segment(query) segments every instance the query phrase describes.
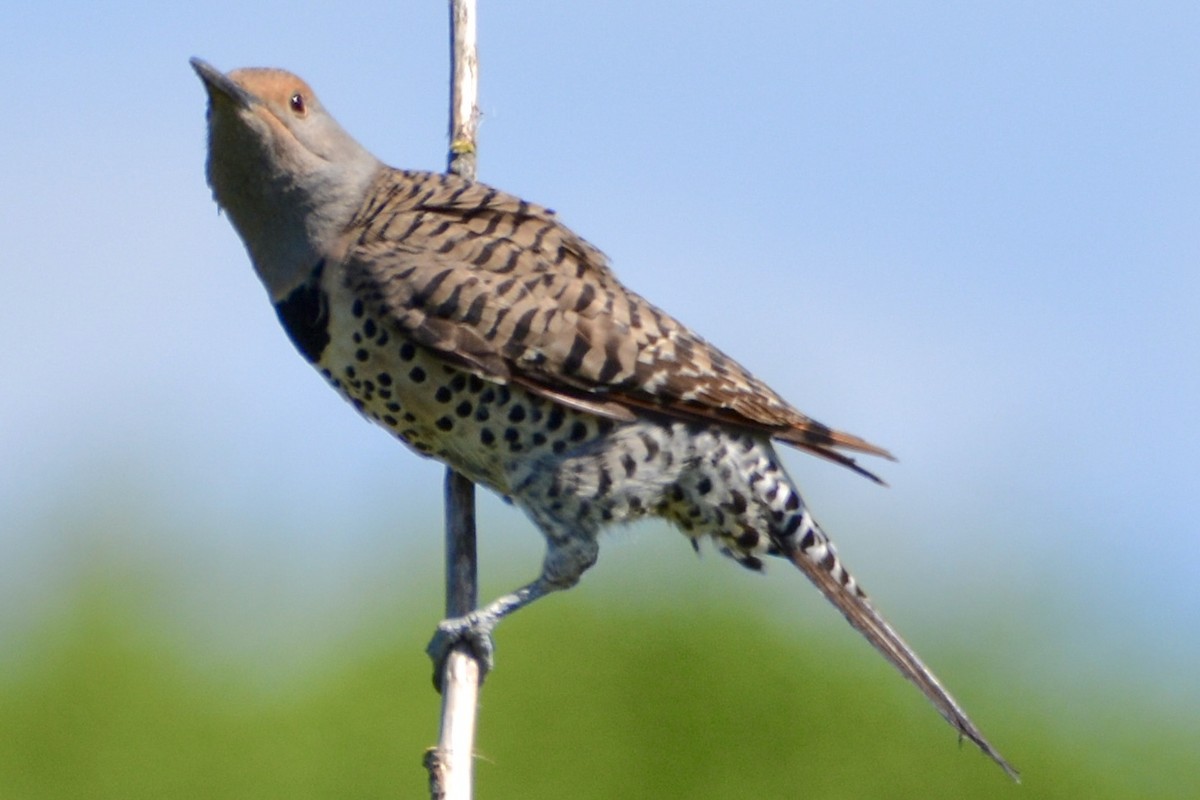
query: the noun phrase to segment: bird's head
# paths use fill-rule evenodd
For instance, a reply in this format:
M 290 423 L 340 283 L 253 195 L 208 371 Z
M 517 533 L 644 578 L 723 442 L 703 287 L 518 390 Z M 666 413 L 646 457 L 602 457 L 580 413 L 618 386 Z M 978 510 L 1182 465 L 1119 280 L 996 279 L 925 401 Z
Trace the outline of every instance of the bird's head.
M 208 95 L 209 154 L 206 174 L 218 205 L 227 212 L 273 296 L 292 287 L 291 270 L 312 268 L 310 262 L 329 253 L 321 252 L 334 244 L 362 202 L 369 186 L 383 165 L 347 133 L 325 109 L 307 83 L 294 74 L 278 69 L 243 68 L 226 74 L 197 58 L 190 62 L 204 84 Z

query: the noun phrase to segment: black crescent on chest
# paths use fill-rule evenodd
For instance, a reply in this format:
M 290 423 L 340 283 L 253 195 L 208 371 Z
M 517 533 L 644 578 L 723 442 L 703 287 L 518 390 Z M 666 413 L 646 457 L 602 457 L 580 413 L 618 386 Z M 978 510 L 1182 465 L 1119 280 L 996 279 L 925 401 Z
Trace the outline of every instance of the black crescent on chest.
M 328 303 L 328 297 L 321 287 L 321 279 L 325 264 L 323 258 L 314 268 L 307 279 L 283 299 L 275 304 L 276 313 L 287 334 L 300 353 L 311 363 L 317 364 L 330 341 Z

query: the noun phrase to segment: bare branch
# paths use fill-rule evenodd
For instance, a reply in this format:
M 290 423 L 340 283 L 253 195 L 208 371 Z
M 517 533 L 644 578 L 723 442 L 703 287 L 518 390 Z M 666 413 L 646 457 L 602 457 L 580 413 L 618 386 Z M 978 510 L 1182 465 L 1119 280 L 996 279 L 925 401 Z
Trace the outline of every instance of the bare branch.
M 478 102 L 478 65 L 475 0 L 451 0 L 451 24 L 452 68 L 449 171 L 473 181 L 476 176 L 476 154 L 479 113 Z
M 461 644 L 452 650 L 445 662 L 441 679 L 443 697 L 439 745 L 426 754 L 425 764 L 429 772 L 431 797 L 435 800 L 470 800 L 473 792 L 473 763 L 477 705 L 481 676 L 481 666 L 469 647 Z M 476 140 L 478 117 L 478 61 L 476 43 L 475 0 L 451 0 L 452 80 L 448 171 L 474 181 L 476 170 Z M 446 569 L 446 617 L 458 617 L 473 611 L 477 603 L 477 565 L 474 487 L 471 481 L 448 468 L 445 481 Z

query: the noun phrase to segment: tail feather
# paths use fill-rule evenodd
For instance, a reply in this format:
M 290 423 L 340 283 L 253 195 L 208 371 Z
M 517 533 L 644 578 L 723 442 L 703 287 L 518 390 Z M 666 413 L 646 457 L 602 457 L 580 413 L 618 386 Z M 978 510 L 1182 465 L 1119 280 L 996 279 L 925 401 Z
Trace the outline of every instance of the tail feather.
M 797 445 L 797 446 L 812 454 L 843 466 L 864 477 L 884 487 L 888 485 L 885 481 L 874 473 L 859 465 L 855 459 L 829 447 L 811 444 Z
M 969 739 L 998 764 L 1015 781 L 1019 782 L 1019 772 L 997 752 L 932 672 L 899 635 L 873 607 L 855 580 L 842 566 L 831 543 L 805 510 L 801 509 L 805 524 L 800 525 L 798 538 L 784 544 L 783 552 L 842 613 L 853 627 L 857 630 L 910 681 L 916 685 L 960 735 Z
M 895 461 L 895 457 L 887 450 L 852 434 L 827 427 L 799 414 L 800 419 L 784 429 L 770 432 L 773 438 L 846 467 L 859 474 L 881 485 L 888 485 L 881 478 L 857 464 L 853 458 L 838 451 L 842 449 L 858 453 L 873 455 Z

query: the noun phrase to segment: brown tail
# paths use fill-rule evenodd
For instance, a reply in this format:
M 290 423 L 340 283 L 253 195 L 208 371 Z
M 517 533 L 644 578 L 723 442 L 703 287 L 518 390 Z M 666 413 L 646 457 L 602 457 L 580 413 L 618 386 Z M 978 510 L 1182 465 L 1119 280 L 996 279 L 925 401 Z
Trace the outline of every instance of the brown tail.
M 788 557 L 844 615 L 851 625 L 866 637 L 877 650 L 922 691 L 947 721 L 963 736 L 969 739 L 1004 769 L 1013 780 L 1019 782 L 1019 773 L 996 751 L 927 666 L 873 607 L 854 579 L 842 566 L 831 543 L 803 508 L 798 511 L 805 519 L 790 550 L 785 551 Z
M 829 428 L 806 417 L 801 417 L 789 427 L 781 430 L 772 431 L 772 437 L 813 454 L 844 466 L 873 481 L 886 486 L 885 482 L 873 473 L 858 465 L 855 460 L 839 451 L 841 449 L 878 456 L 895 462 L 895 457 L 885 449 L 852 434 Z

